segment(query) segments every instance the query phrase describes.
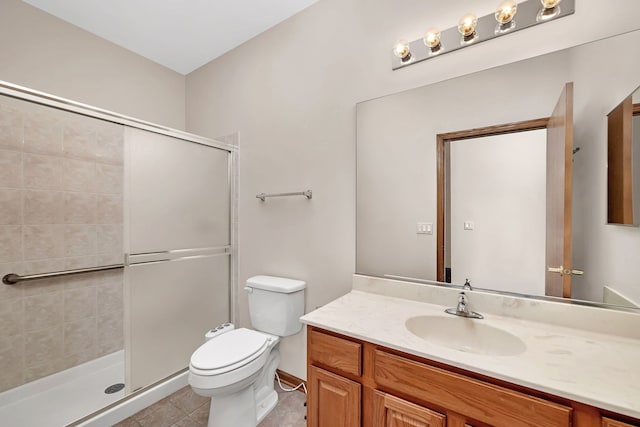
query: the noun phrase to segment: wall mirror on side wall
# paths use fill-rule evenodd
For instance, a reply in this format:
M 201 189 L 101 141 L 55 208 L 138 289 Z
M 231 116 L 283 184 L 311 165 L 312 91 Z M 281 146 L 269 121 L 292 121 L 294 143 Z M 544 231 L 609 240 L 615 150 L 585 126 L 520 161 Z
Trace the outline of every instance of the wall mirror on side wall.
M 521 294 L 536 297 L 553 296 L 580 301 L 637 307 L 640 300 L 640 267 L 628 266 L 629 256 L 640 256 L 640 234 L 637 228 L 626 228 L 621 233 L 606 225 L 607 113 L 640 83 L 632 70 L 640 65 L 640 55 L 636 48 L 640 40 L 639 30 L 572 48 L 359 103 L 357 107 L 357 215 L 356 270 L 359 274 L 439 283 L 446 282 L 446 267 L 451 267 L 450 282 L 460 286 L 468 277 L 476 288 Z M 525 134 L 542 132 L 546 150 L 546 134 L 572 141 L 557 152 L 545 151 L 535 167 L 535 155 L 525 150 Z M 463 133 L 557 116 L 541 131 L 472 135 Z M 538 172 L 537 182 L 544 181 L 544 191 L 516 185 L 525 173 Z M 483 167 L 480 160 L 501 144 L 514 145 L 499 153 L 500 163 Z M 573 82 L 573 94 L 557 102 L 567 82 Z M 504 194 L 489 194 L 488 182 L 504 189 Z M 495 229 L 481 240 L 481 232 L 487 230 L 487 216 Z M 556 126 L 572 119 L 573 129 Z M 564 104 L 566 110 L 553 112 L 557 104 Z M 517 197 L 525 204 L 515 210 Z M 511 174 L 495 177 L 497 170 Z M 535 209 L 538 220 L 529 219 Z M 519 142 L 501 141 L 515 137 Z
M 631 225 L 638 226 L 640 222 L 640 89 L 636 89 L 608 114 L 608 170 L 608 185 L 607 222 L 611 224 Z

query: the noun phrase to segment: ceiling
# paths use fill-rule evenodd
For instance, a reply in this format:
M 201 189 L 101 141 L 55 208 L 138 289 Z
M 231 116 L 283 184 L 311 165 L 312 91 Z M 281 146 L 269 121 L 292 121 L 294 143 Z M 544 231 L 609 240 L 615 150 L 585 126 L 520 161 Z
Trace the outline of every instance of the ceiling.
M 185 75 L 299 12 L 318 0 L 22 0 L 27 3 L 111 42 Z

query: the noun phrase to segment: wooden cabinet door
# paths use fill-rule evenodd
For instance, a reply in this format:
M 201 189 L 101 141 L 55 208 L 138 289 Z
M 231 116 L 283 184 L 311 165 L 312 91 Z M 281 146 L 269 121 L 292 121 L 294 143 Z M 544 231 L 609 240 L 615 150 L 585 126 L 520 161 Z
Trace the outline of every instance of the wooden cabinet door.
M 308 375 L 308 427 L 359 427 L 361 411 L 361 385 L 352 381 L 314 366 L 309 366 Z
M 446 427 L 446 416 L 415 404 L 406 401 L 388 394 L 376 391 L 374 395 L 374 403 L 373 426 L 376 427 Z

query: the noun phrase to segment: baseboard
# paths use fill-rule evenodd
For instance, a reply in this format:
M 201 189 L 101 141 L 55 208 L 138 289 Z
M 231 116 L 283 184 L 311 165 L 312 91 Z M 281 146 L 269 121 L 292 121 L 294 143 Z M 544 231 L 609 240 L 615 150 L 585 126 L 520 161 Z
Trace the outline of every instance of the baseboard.
M 295 376 L 283 371 L 279 369 L 277 369 L 277 373 L 279 376 L 282 383 L 287 386 L 293 388 L 298 386 L 302 383 L 304 383 L 306 388 L 306 381 L 303 380 Z

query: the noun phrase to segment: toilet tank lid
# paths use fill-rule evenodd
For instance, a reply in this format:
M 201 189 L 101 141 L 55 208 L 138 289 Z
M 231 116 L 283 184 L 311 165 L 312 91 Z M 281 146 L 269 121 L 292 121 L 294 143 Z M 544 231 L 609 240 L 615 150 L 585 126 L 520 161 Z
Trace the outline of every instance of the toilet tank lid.
M 262 275 L 258 275 L 248 279 L 246 283 L 248 287 L 270 291 L 284 293 L 290 293 L 302 290 L 306 287 L 306 282 L 300 280 L 278 277 Z

